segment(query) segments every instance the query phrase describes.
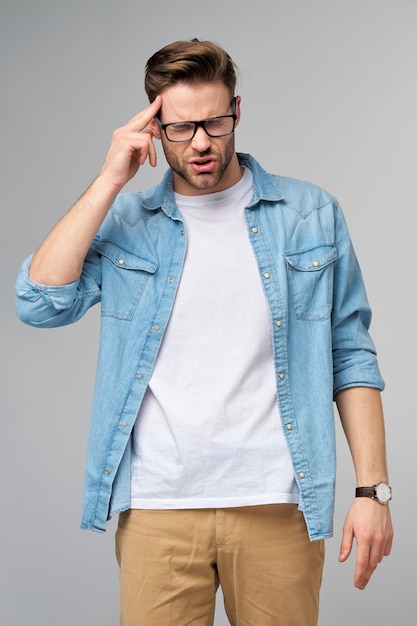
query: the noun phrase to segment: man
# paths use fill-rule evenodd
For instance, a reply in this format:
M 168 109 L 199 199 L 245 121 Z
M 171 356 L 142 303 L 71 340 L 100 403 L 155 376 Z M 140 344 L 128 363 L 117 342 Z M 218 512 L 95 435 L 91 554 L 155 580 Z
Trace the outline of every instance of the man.
M 114 133 L 101 173 L 22 267 L 17 283 L 17 311 L 23 321 L 39 326 L 58 326 L 76 321 L 93 305 L 101 301 L 102 321 L 100 352 L 87 459 L 82 527 L 104 532 L 106 519 L 119 512 L 116 548 L 120 569 L 121 625 L 152 624 L 163 625 L 212 625 L 216 588 L 221 584 L 228 618 L 233 625 L 314 626 L 317 622 L 325 539 L 332 535 L 335 471 L 333 403 L 335 399 L 354 461 L 358 491 L 345 520 L 339 561 L 347 560 L 355 537 L 357 550 L 354 584 L 363 590 L 378 563 L 390 552 L 392 541 L 381 394 L 383 385 L 368 329 L 371 317 L 360 272 L 339 205 L 333 197 L 314 185 L 266 173 L 250 155 L 235 152 L 234 133 L 240 122 L 240 97 L 235 95 L 236 73 L 232 59 L 216 44 L 196 40 L 171 43 L 148 59 L 144 84 L 151 104 Z M 155 140 L 160 140 L 170 168 L 159 185 L 142 193 L 119 193 L 146 161 L 156 167 Z

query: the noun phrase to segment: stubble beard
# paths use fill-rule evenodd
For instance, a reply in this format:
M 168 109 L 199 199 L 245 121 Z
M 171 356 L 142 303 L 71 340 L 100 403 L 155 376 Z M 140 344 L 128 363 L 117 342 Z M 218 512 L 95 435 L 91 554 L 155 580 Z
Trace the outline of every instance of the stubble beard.
M 211 149 L 203 153 L 196 153 L 192 155 L 203 159 L 205 155 L 209 156 L 213 156 L 217 159 L 215 172 L 197 174 L 191 170 L 187 156 L 179 157 L 174 151 L 170 149 L 169 144 L 162 142 L 162 145 L 166 160 L 173 171 L 195 190 L 200 191 L 210 190 L 218 185 L 223 178 L 235 153 L 235 144 L 233 135 L 231 135 L 224 147 L 222 152 Z

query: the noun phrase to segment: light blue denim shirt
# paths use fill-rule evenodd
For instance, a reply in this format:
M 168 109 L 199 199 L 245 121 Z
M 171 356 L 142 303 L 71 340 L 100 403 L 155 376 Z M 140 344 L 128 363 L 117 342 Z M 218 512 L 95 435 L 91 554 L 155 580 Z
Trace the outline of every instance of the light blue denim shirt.
M 247 227 L 270 311 L 276 375 L 277 401 L 300 495 L 299 508 L 303 511 L 311 540 L 332 536 L 335 478 L 334 395 L 341 389 L 357 386 L 383 388 L 384 384 L 379 372 L 374 345 L 368 331 L 371 315 L 360 270 L 340 207 L 334 197 L 313 184 L 266 173 L 250 155 L 238 154 L 240 162 L 252 170 L 254 181 L 252 201 L 246 210 Z M 28 276 L 30 257 L 23 264 L 16 283 L 18 316 L 25 322 L 38 327 L 54 327 L 75 322 L 94 304 L 101 302 L 102 322 L 98 365 L 87 456 L 81 527 L 104 532 L 107 518 L 130 507 L 130 437 L 158 352 L 169 319 L 180 278 L 187 245 L 187 233 L 174 201 L 172 171 L 168 170 L 160 185 L 141 193 L 123 193 L 118 196 L 88 252 L 81 277 L 75 283 L 53 287 L 35 283 Z M 189 332 L 205 332 L 197 327 Z

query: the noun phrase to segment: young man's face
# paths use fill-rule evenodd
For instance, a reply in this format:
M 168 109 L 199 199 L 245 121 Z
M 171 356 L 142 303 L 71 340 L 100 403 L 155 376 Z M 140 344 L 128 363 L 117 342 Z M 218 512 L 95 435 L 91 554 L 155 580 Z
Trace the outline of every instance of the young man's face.
M 221 137 L 209 137 L 203 127 L 198 127 L 195 136 L 188 141 L 176 143 L 169 140 L 154 120 L 151 127 L 155 136 L 161 139 L 164 152 L 168 163 L 174 172 L 174 188 L 176 192 L 185 195 L 196 195 L 224 190 L 237 183 L 241 177 L 241 171 L 235 151 L 234 133 Z M 162 105 L 159 115 L 162 124 L 185 121 L 198 121 L 225 115 L 230 115 L 235 112 L 228 90 L 222 82 L 190 84 L 180 83 L 162 91 Z M 235 125 L 238 125 L 240 115 L 239 111 L 240 97 L 236 97 L 236 104 L 237 119 Z

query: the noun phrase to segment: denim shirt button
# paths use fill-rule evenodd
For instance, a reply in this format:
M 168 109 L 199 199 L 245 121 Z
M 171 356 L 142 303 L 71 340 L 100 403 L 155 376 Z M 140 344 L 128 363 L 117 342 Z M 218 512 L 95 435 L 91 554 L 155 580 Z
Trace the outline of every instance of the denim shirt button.
M 270 274 L 269 272 L 265 272 L 263 275 L 265 279 L 269 279 L 270 278 Z
M 278 319 L 275 323 L 278 328 L 281 328 L 282 324 L 283 323 L 279 320 Z
M 111 472 L 110 469 L 106 469 L 105 471 L 105 475 L 108 476 L 112 473 Z
M 288 423 L 286 426 L 287 430 L 292 430 L 292 424 Z
M 303 479 L 305 478 L 305 474 L 304 472 L 300 472 L 299 475 L 300 478 Z
M 258 229 L 257 227 L 253 227 L 252 229 L 252 233 L 256 234 L 258 233 Z
M 282 380 L 286 377 L 285 376 L 284 373 L 280 373 L 279 375 L 279 379 Z
M 138 381 L 143 381 L 143 375 L 141 374 L 140 373 L 137 377 Z

